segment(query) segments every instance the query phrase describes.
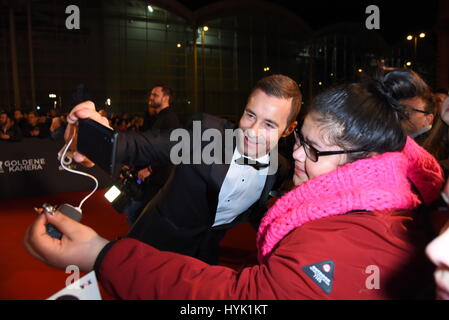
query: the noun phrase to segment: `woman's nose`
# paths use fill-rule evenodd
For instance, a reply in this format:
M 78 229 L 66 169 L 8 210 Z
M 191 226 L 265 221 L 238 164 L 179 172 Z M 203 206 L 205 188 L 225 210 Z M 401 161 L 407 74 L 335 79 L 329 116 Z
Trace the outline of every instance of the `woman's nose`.
M 297 146 L 299 145 L 295 143 L 294 147 L 293 156 L 294 160 L 297 161 L 304 162 L 306 158 L 305 151 L 303 146 Z

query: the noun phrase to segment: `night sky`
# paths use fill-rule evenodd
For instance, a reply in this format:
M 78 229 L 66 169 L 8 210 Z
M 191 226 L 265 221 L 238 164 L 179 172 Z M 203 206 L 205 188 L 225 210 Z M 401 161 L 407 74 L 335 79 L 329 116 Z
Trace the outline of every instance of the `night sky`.
M 305 20 L 314 31 L 329 25 L 342 22 L 346 22 L 359 23 L 365 26 L 365 21 L 368 16 L 365 12 L 367 6 L 373 4 L 378 6 L 380 10 L 380 33 L 389 44 L 393 45 L 405 38 L 408 33 L 418 33 L 423 31 L 429 33 L 435 29 L 438 6 L 438 0 L 414 1 L 396 1 L 392 0 L 388 1 L 352 1 L 344 0 L 324 1 L 311 0 L 313 1 L 293 0 L 269 0 L 269 1 L 280 5 L 294 12 Z M 180 3 L 193 10 L 217 1 L 197 0 L 193 1 L 185 0 L 178 0 Z

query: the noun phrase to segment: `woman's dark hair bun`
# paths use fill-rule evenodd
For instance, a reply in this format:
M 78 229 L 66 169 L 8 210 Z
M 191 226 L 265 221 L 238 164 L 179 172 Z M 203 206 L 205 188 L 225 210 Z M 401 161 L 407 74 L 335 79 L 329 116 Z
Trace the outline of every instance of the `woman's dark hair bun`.
M 407 119 L 406 111 L 404 107 L 400 104 L 398 100 L 395 96 L 394 90 L 381 78 L 372 78 L 374 79 L 367 80 L 365 84 L 367 89 L 373 94 L 379 98 L 380 100 L 385 102 L 388 107 L 391 107 L 395 114 L 398 121 L 402 120 Z

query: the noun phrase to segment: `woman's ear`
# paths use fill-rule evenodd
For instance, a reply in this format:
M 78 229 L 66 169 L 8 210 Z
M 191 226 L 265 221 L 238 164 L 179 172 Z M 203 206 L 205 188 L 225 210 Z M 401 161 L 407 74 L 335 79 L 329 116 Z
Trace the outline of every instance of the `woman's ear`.
M 286 128 L 281 136 L 282 137 L 286 137 L 291 134 L 296 127 L 297 127 L 298 123 L 299 122 L 295 121 L 293 122 Z

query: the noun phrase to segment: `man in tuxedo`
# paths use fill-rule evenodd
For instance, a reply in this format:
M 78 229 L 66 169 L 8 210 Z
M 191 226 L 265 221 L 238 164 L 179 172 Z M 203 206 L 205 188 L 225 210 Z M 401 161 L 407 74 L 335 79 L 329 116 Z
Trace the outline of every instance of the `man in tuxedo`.
M 191 139 L 187 142 L 173 139 L 173 133 L 147 131 L 143 133 L 129 132 L 121 132 L 118 137 L 117 160 L 122 163 L 133 165 L 161 164 L 175 161 L 176 166 L 165 185 L 146 207 L 127 236 L 152 245 L 161 250 L 176 252 L 198 258 L 210 264 L 217 264 L 219 254 L 219 242 L 223 237 L 226 230 L 238 224 L 249 221 L 258 223 L 262 216 L 270 191 L 277 187 L 288 174 L 288 164 L 276 151 L 276 146 L 280 138 L 288 136 L 297 125 L 296 118 L 300 109 L 302 97 L 299 87 L 295 81 L 283 75 L 273 75 L 261 79 L 252 90 L 240 121 L 237 133 L 232 139 L 228 139 L 226 133 L 235 129 L 235 125 L 229 121 L 205 114 L 198 114 L 192 119 L 197 121 L 187 128 Z M 107 121 L 97 114 L 92 103 L 86 102 L 74 108 L 68 117 L 69 122 L 74 123 L 80 118 L 89 117 L 107 125 Z M 202 140 L 200 146 L 194 143 L 202 136 L 209 130 L 221 134 L 211 142 Z M 216 161 L 198 161 L 198 157 L 206 153 L 207 150 Z M 191 161 L 178 162 L 175 158 L 180 153 Z M 85 160 L 83 155 L 75 154 L 75 160 L 79 162 Z M 186 148 L 177 149 L 180 145 Z M 198 132 L 198 125 L 202 126 Z

